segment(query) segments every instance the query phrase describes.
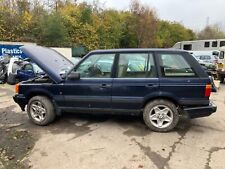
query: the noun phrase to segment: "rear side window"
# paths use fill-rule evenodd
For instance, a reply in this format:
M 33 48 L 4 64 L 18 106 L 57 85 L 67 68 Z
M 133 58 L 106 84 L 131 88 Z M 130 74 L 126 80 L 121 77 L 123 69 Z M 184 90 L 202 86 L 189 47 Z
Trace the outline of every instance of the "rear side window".
M 162 76 L 167 77 L 192 77 L 196 76 L 196 75 L 191 67 L 181 54 L 159 54 L 159 57 L 161 61 L 160 69 L 161 67 Z
M 117 70 L 118 78 L 141 78 L 152 77 L 156 77 L 155 66 L 152 54 L 144 53 L 123 53 L 125 54 L 120 54 L 119 59 L 118 68 Z

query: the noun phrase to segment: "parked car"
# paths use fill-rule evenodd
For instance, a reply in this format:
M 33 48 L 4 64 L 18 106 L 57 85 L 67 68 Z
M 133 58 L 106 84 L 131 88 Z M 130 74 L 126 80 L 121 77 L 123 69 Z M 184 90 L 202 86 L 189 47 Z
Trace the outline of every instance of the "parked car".
M 45 72 L 34 63 L 27 63 L 25 64 L 24 64 L 22 68 L 19 70 L 17 72 L 16 79 L 17 77 L 18 81 L 25 81 L 36 77 L 45 75 Z
M 8 67 L 10 62 L 11 56 L 9 55 L 5 55 L 1 57 L 0 60 L 0 84 L 3 83 L 5 83 L 7 79 L 7 77 Z
M 198 57 L 199 59 L 198 60 L 200 64 L 206 66 L 208 68 L 212 68 L 216 69 L 216 66 L 218 62 L 218 60 L 217 56 L 213 55 L 199 55 Z
M 36 77 L 45 75 L 44 71 L 38 67 L 35 63 L 30 62 L 21 60 L 15 60 L 12 65 L 10 70 L 10 65 L 8 70 L 9 74 L 7 79 L 7 83 L 13 85 L 19 82 L 28 80 Z
M 214 67 L 215 69 L 218 63 L 218 61 L 219 51 L 215 51 L 215 50 L 213 51 L 189 51 L 190 54 L 195 57 L 198 62 L 202 65 L 206 66 L 208 69 L 208 67 L 210 68 Z
M 12 57 L 10 60 L 7 71 L 7 83 L 13 85 L 17 83 L 19 81 L 16 79 L 17 73 L 17 72 L 26 62 L 27 64 L 27 62 L 21 59 L 16 57 Z
M 27 112 L 30 119 L 33 123 L 43 126 L 49 124 L 54 120 L 56 116 L 64 112 L 102 113 L 142 115 L 145 123 L 148 127 L 154 131 L 161 132 L 171 131 L 177 124 L 182 113 L 187 113 L 191 118 L 195 118 L 208 116 L 215 112 L 217 108 L 209 99 L 212 87 L 211 82 L 208 76 L 198 63 L 188 52 L 172 49 L 127 49 L 101 50 L 93 51 L 88 54 L 75 66 L 67 59 L 53 50 L 38 46 L 24 46 L 20 49 L 27 55 L 42 69 L 49 75 L 47 76 L 20 83 L 16 86 L 16 95 L 12 98 L 17 102 L 23 111 L 27 105 Z M 59 72 L 66 69 L 71 69 L 63 75 Z M 107 64 L 107 69 L 102 65 Z
M 225 47 L 221 47 L 220 50 L 219 58 L 219 62 L 217 67 L 218 67 L 217 71 L 218 77 L 221 83 L 225 82 L 224 81 L 225 75 L 225 56 L 224 58 L 225 51 Z

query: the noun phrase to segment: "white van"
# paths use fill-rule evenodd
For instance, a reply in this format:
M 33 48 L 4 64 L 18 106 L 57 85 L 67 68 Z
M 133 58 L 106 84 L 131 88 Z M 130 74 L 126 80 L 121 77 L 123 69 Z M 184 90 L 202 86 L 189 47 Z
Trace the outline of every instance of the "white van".
M 219 58 L 218 63 L 218 68 L 217 72 L 220 80 L 222 84 L 224 82 L 225 74 L 225 57 L 224 59 L 225 55 L 225 47 L 221 47 L 220 50 Z
M 191 51 L 206 51 L 219 50 L 221 46 L 222 47 L 225 46 L 225 39 L 212 39 L 208 40 L 201 40 L 189 41 L 185 41 L 177 42 L 173 47 L 173 48 L 178 49 L 186 50 Z

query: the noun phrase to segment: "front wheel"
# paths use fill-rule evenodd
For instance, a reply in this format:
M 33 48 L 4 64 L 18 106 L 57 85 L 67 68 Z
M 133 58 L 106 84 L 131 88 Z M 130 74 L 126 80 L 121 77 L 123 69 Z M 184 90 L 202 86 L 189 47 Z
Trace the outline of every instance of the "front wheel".
M 36 124 L 42 126 L 48 125 L 49 124 L 54 120 L 56 115 L 55 116 L 54 107 L 52 103 L 47 97 L 43 96 L 34 96 L 36 97 L 32 97 L 29 101 L 27 108 L 28 115 L 31 121 Z
M 161 99 L 157 99 L 148 103 L 145 107 L 143 115 L 143 118 L 146 125 L 152 130 L 158 132 L 167 132 L 173 130 L 176 126 L 179 120 L 179 115 L 178 111 L 176 107 L 172 102 L 165 100 Z

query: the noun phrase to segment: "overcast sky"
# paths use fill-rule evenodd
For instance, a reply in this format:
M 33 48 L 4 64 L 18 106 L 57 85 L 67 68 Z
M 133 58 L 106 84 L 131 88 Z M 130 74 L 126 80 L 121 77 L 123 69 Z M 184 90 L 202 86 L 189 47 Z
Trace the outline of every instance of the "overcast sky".
M 207 22 L 210 24 L 219 24 L 225 31 L 225 0 L 139 0 L 139 1 L 152 7 L 156 9 L 159 18 L 167 20 L 180 22 L 186 26 L 196 31 L 198 31 L 202 29 L 206 26 Z M 129 8 L 130 0 L 99 0 L 100 2 L 105 4 L 105 7 L 109 8 L 113 8 L 121 10 L 125 10 Z M 92 2 L 92 0 L 80 0 L 78 1 L 83 1 Z

